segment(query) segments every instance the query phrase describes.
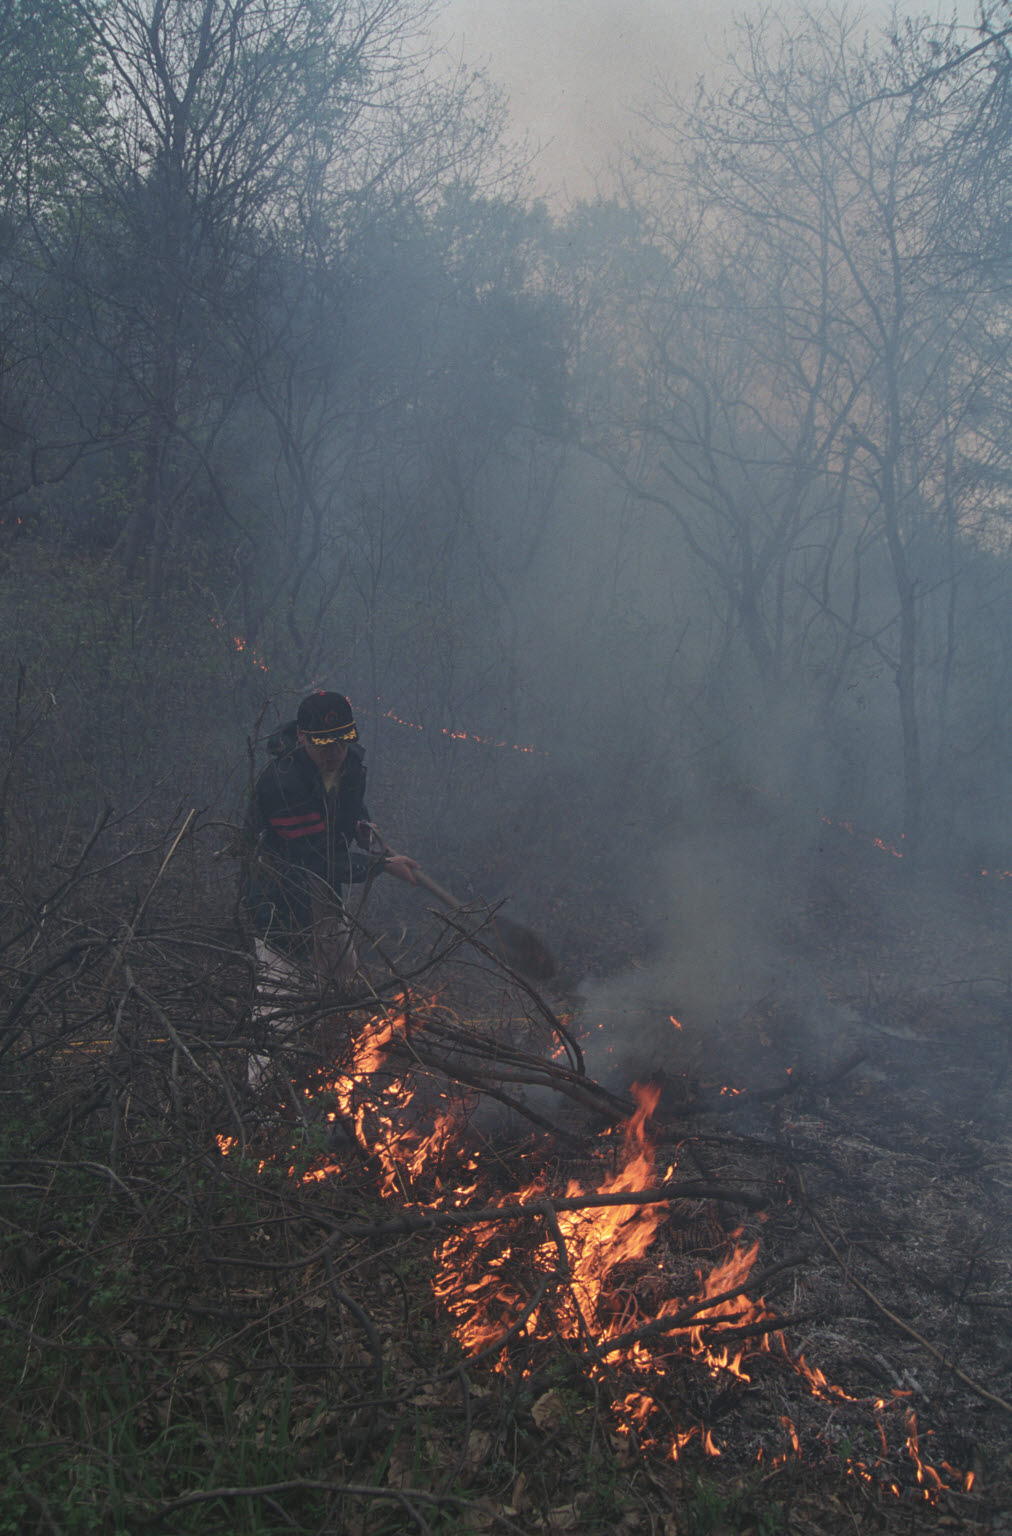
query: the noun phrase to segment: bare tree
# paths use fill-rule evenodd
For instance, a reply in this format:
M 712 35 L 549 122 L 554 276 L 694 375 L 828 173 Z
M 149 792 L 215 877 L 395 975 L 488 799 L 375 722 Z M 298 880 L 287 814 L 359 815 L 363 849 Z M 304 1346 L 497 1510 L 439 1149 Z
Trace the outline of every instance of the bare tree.
M 981 435 L 981 408 L 1005 376 L 1008 322 L 991 283 L 953 272 L 945 184 L 937 175 L 937 148 L 961 128 L 970 109 L 955 72 L 925 82 L 921 68 L 924 36 L 869 42 L 844 18 L 808 13 L 787 23 L 745 25 L 733 84 L 684 108 L 672 99 L 655 115 L 653 149 L 640 161 L 635 189 L 656 257 L 655 277 L 638 292 L 638 408 L 625 412 L 609 451 L 630 488 L 674 517 L 691 557 L 726 604 L 725 645 L 739 632 L 770 697 L 794 676 L 817 673 L 824 701 L 831 702 L 859 651 L 879 657 L 894 678 L 899 710 L 905 836 L 913 850 L 924 818 L 922 615 L 942 587 L 953 598 L 961 545 L 987 513 L 987 489 L 971 467 L 1004 449 Z
M 220 428 L 240 399 L 254 392 L 256 373 L 279 313 L 272 296 L 285 260 L 323 236 L 335 195 L 380 174 L 379 163 L 404 158 L 408 101 L 420 90 L 417 33 L 427 7 L 390 0 L 177 0 L 119 0 L 111 7 L 72 0 L 102 58 L 115 106 L 116 139 L 104 149 L 94 191 L 107 234 L 105 253 L 89 281 L 103 289 L 102 336 L 135 394 L 139 413 L 139 485 L 126 525 L 124 551 L 128 570 L 144 557 L 152 592 L 161 586 L 166 555 L 185 526 L 185 508 L 198 494 L 215 501 L 215 485 L 195 491 Z

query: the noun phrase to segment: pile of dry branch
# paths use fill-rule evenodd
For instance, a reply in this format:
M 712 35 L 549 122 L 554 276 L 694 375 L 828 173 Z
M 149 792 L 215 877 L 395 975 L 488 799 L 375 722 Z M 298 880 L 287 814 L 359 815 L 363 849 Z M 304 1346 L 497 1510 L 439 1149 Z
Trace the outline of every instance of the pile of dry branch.
M 483 914 L 444 920 L 427 951 L 395 954 L 376 935 L 372 995 L 352 1007 L 309 997 L 298 1037 L 272 1041 L 252 1032 L 249 952 L 213 874 L 213 833 L 186 819 L 125 854 L 101 825 L 49 890 L 7 889 L 0 1028 L 4 1105 L 0 1214 L 4 1279 L 3 1414 L 38 1451 L 8 1463 L 0 1512 L 25 1530 L 318 1531 L 804 1531 L 961 1529 L 996 1533 L 1012 1487 L 1008 1462 L 1012 1241 L 1008 1234 L 1008 1008 L 997 991 L 929 992 L 876 1012 L 839 998 L 851 1028 L 827 1057 L 804 1059 L 805 1022 L 771 999 L 721 1023 L 644 1031 L 643 1082 L 596 1083 L 584 1067 L 581 1015 L 502 966 Z M 246 1090 L 247 1052 L 272 1054 L 277 1071 L 264 1092 Z M 749 1080 L 722 1080 L 737 1059 L 766 1062 Z

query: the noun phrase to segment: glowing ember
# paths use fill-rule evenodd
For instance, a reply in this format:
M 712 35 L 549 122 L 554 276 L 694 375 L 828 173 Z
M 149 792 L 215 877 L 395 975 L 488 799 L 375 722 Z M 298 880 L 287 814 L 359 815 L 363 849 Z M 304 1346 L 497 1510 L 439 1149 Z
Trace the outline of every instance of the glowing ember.
M 447 727 L 438 727 L 436 733 L 455 741 L 463 741 L 512 750 L 520 753 L 548 757 L 548 753 L 532 745 L 512 743 L 462 730 L 453 730 Z M 420 732 L 426 729 L 421 724 L 404 719 L 398 715 L 391 709 L 382 710 L 383 717 L 403 726 Z
M 827 1400 L 839 1399 L 853 1402 L 857 1401 L 838 1386 L 829 1383 L 824 1373 L 818 1368 L 808 1366 L 803 1353 L 798 1358 L 791 1361 L 795 1369 L 807 1382 L 812 1395 Z

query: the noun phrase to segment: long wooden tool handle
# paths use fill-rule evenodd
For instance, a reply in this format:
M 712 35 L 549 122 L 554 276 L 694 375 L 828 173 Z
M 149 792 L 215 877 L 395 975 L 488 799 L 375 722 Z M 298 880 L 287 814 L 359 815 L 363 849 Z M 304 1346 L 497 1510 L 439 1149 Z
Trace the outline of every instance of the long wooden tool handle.
M 459 910 L 462 904 L 454 895 L 441 886 L 421 869 L 416 867 L 413 872 L 416 883 L 425 889 L 444 905 L 453 910 Z
M 463 904 L 450 892 L 441 886 L 424 871 L 420 867 L 416 866 L 413 871 L 415 883 L 425 889 L 444 905 L 453 910 L 459 910 Z M 390 854 L 392 851 L 375 824 L 367 823 L 374 837 L 384 852 Z

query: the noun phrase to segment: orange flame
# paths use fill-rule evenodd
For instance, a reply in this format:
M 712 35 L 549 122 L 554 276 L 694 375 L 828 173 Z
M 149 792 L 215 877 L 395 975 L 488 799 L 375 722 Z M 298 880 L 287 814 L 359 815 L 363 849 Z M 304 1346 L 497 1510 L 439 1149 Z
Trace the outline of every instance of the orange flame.
M 642 1315 L 636 1294 L 622 1278 L 622 1267 L 642 1262 L 667 1214 L 667 1202 L 546 1211 L 546 1230 L 538 1240 L 517 1242 L 504 1222 L 486 1221 L 456 1229 L 437 1246 L 434 1293 L 451 1317 L 456 1338 L 470 1355 L 490 1351 L 494 1369 L 504 1370 L 506 1336 L 514 1332 L 530 1341 L 558 1338 L 583 1346 L 594 1340 L 610 1360 L 639 1375 L 664 1376 L 663 1360 L 640 1339 L 608 1350 L 606 1346 L 637 1327 Z M 434 1167 L 459 1135 L 459 1121 L 449 1111 L 431 1115 L 429 1133 L 424 1135 L 410 1111 L 414 1094 L 406 1075 L 391 1071 L 387 1061 L 392 1044 L 407 1037 L 419 1007 L 404 998 L 367 1020 L 351 1041 L 349 1063 L 326 1075 L 307 1094 L 324 1090 L 334 1095 L 332 1120 L 339 1117 L 358 1143 L 381 1167 L 381 1194 L 406 1198 L 409 1185 Z M 705 1275 L 699 1270 L 691 1305 L 704 1304 L 700 1315 L 679 1330 L 690 1352 L 715 1376 L 726 1373 L 747 1382 L 744 1344 L 720 1341 L 722 1332 L 775 1321 L 762 1299 L 753 1302 L 743 1293 L 758 1257 L 759 1241 L 741 1245 L 735 1232 L 730 1252 Z M 636 1109 L 624 1125 L 617 1170 L 600 1181 L 596 1193 L 621 1195 L 649 1188 L 656 1179 L 655 1154 L 648 1127 L 661 1095 L 657 1085 L 632 1085 Z M 882 1414 L 905 1406 L 906 1445 L 923 1498 L 932 1503 L 949 1484 L 923 1457 L 916 1415 L 905 1403 L 908 1393 L 895 1391 L 890 1399 L 873 1400 L 882 1457 L 871 1468 L 856 1459 L 847 1463 L 851 1475 L 900 1495 L 898 1483 L 884 1480 L 888 1444 Z M 632 1390 L 611 1403 L 621 1434 L 636 1434 L 641 1445 L 657 1444 L 646 1436 L 658 1402 L 647 1391 Z M 800 1356 L 793 1358 L 781 1333 L 779 1347 L 813 1395 L 833 1403 L 858 1401 Z M 720 1456 L 721 1450 L 709 1429 L 699 1425 L 666 1431 L 667 1453 L 674 1462 L 697 1436 L 705 1455 Z M 493 1206 L 533 1204 L 544 1198 L 547 1186 L 536 1178 L 521 1190 L 488 1201 Z M 428 1202 L 430 1209 L 464 1207 L 478 1189 L 476 1178 Z M 335 1162 L 323 1162 L 300 1176 L 305 1185 L 343 1171 Z M 687 1303 L 676 1296 L 658 1307 L 656 1318 L 674 1317 Z M 795 1457 L 801 1454 L 800 1439 L 792 1420 L 780 1419 Z M 942 1471 L 969 1491 L 974 1475 L 960 1473 L 943 1461 Z M 565 1194 L 576 1199 L 588 1192 L 571 1179 Z M 236 1138 L 217 1137 L 222 1156 L 231 1151 Z M 768 1353 L 770 1333 L 760 1346 Z
M 303 1091 L 308 1098 L 327 1092 L 333 1095 L 335 1108 L 327 1113 L 331 1123 L 339 1119 L 361 1148 L 379 1163 L 381 1170 L 380 1193 L 385 1197 L 404 1196 L 406 1184 L 437 1164 L 459 1129 L 456 1118 L 449 1110 L 437 1113 L 427 1135 L 414 1123 L 404 1123 L 404 1112 L 409 1109 L 415 1094 L 403 1076 L 394 1073 L 386 1086 L 379 1078 L 391 1045 L 409 1033 L 409 1011 L 405 997 L 382 1012 L 370 1017 L 350 1042 L 351 1059 L 346 1068 L 326 1075 Z M 317 1182 L 342 1171 L 339 1164 L 324 1161 L 301 1176 L 302 1184 Z
M 619 1267 L 643 1259 L 666 1215 L 666 1203 L 635 1206 L 610 1206 L 556 1212 L 554 1236 L 542 1238 L 533 1254 L 524 1249 L 525 1267 L 542 1276 L 542 1290 L 553 1277 L 567 1283 L 548 1300 L 528 1300 L 517 1277 L 514 1244 L 491 1222 L 450 1235 L 438 1248 L 435 1293 L 454 1320 L 455 1336 L 470 1354 L 493 1346 L 523 1320 L 522 1334 L 529 1339 L 547 1339 L 555 1331 L 574 1343 L 592 1337 L 604 1345 L 625 1333 L 639 1316 L 637 1300 L 618 1282 Z M 635 1084 L 631 1091 L 638 1107 L 624 1126 L 619 1170 L 601 1181 L 597 1193 L 612 1194 L 649 1188 L 655 1177 L 654 1152 L 647 1125 L 659 1099 L 659 1087 Z M 742 1368 L 743 1349 L 714 1348 L 713 1335 L 748 1320 L 770 1316 L 763 1305 L 732 1294 L 708 1309 L 705 1320 L 685 1331 L 690 1350 L 705 1360 L 712 1373 L 727 1372 L 748 1380 Z M 758 1252 L 758 1244 L 736 1245 L 708 1276 L 699 1275 L 700 1289 L 693 1302 L 723 1295 L 746 1283 Z M 612 1403 L 626 1433 L 643 1431 L 656 1405 L 650 1394 L 634 1391 Z M 633 1371 L 663 1375 L 656 1357 L 640 1341 L 608 1354 Z M 706 1455 L 722 1454 L 710 1432 L 692 1428 L 678 1431 L 667 1441 L 673 1460 L 698 1433 Z M 533 1201 L 544 1194 L 543 1187 L 535 1182 L 512 1200 Z M 686 1304 L 671 1298 L 659 1308 L 658 1317 L 673 1315 Z M 588 1192 L 571 1180 L 566 1195 L 574 1198 Z M 506 1368 L 501 1356 L 493 1368 Z

